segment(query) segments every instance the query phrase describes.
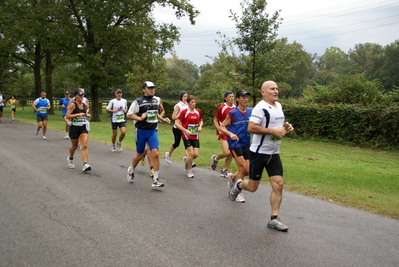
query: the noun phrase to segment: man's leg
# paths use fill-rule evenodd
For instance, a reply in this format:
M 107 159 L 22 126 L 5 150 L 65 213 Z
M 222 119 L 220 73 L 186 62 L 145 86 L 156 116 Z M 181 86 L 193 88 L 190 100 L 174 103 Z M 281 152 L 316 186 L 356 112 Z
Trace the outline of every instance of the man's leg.
M 278 216 L 278 214 L 282 199 L 282 195 L 284 183 L 283 178 L 282 176 L 272 176 L 270 177 L 269 178 L 271 183 L 272 189 L 271 196 L 270 194 L 271 214 L 273 216 Z

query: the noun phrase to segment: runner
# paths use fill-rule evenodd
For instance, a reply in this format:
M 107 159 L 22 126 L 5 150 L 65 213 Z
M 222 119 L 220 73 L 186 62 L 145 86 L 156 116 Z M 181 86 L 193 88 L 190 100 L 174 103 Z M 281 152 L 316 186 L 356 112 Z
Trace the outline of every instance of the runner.
M 217 155 L 212 155 L 211 160 L 211 168 L 216 171 L 217 164 L 220 159 L 226 158 L 224 166 L 221 171 L 220 177 L 227 178 L 228 170 L 229 165 L 230 165 L 232 160 L 232 156 L 228 148 L 227 136 L 221 132 L 219 128 L 221 124 L 225 119 L 229 111 L 235 108 L 234 99 L 234 95 L 232 91 L 226 91 L 224 95 L 224 103 L 220 106 L 218 108 L 215 114 L 213 121 L 214 125 L 216 129 L 216 133 L 220 142 L 222 148 L 222 152 Z
M 180 130 L 174 125 L 173 124 L 172 130 L 174 137 L 174 142 L 171 146 L 168 152 L 165 153 L 165 158 L 167 163 L 171 165 L 171 159 L 173 151 L 178 147 L 179 147 L 182 136 L 182 134 Z M 180 91 L 179 93 L 179 97 L 180 101 L 174 106 L 174 110 L 172 116 L 172 120 L 177 120 L 182 110 L 186 109 L 188 107 L 187 103 L 187 99 L 188 95 L 186 91 Z
M 17 105 L 19 104 L 17 100 L 16 101 L 15 96 L 11 96 L 11 98 L 7 101 L 7 105 L 11 106 L 10 107 L 10 109 L 12 117 L 12 121 L 14 121 L 15 120 L 16 106 Z
M 152 187 L 164 187 L 163 183 L 159 181 L 159 143 L 156 129 L 157 129 L 158 120 L 170 123 L 169 118 L 164 118 L 159 114 L 160 108 L 160 98 L 154 97 L 155 91 L 155 85 L 149 81 L 143 82 L 142 88 L 143 96 L 140 97 L 134 100 L 127 113 L 127 118 L 134 120 L 135 127 L 137 128 L 136 156 L 132 160 L 132 165 L 128 168 L 127 177 L 128 182 L 133 183 L 134 181 L 134 172 L 137 165 L 144 155 L 146 146 L 148 143 L 153 159 L 153 163 L 154 174 L 152 183 Z
M 58 104 L 58 105 L 62 110 L 62 115 L 65 122 L 65 139 L 69 139 L 69 120 L 67 119 L 66 118 L 67 109 L 68 105 L 69 104 L 71 100 L 69 91 L 66 91 L 64 94 L 64 98 L 61 98 Z
M 86 105 L 83 103 L 84 95 L 83 91 L 77 89 L 74 94 L 74 100 L 70 102 L 67 109 L 66 118 L 71 121 L 69 132 L 69 136 L 71 140 L 71 146 L 69 150 L 69 155 L 67 159 L 68 163 L 68 167 L 72 169 L 75 168 L 74 159 L 74 154 L 80 142 L 82 152 L 81 150 L 83 165 L 82 171 L 86 172 L 92 169 L 88 162 L 88 133 L 90 130 L 90 126 L 89 121 L 86 119 L 92 116 L 88 113 Z
M 37 119 L 37 126 L 35 132 L 37 136 L 41 128 L 43 128 L 42 135 L 42 139 L 45 140 L 47 139 L 45 135 L 46 135 L 47 127 L 48 115 L 48 111 L 51 107 L 50 102 L 46 97 L 46 92 L 42 91 L 40 97 L 36 99 L 32 105 L 32 108 L 36 111 Z
M 175 120 L 175 126 L 180 130 L 182 134 L 182 138 L 185 146 L 187 156 L 184 158 L 185 168 L 187 172 L 187 177 L 194 178 L 194 175 L 192 170 L 193 160 L 199 156 L 200 143 L 199 138 L 199 134 L 202 130 L 203 122 L 202 118 L 203 118 L 202 114 L 200 110 L 195 108 L 196 104 L 196 99 L 194 95 L 189 95 L 187 99 L 188 107 L 189 108 L 182 110 L 177 120 Z
M 258 189 L 263 171 L 265 168 L 268 174 L 272 189 L 270 197 L 271 211 L 271 216 L 267 226 L 280 231 L 288 231 L 288 226 L 282 223 L 278 216 L 282 198 L 284 184 L 283 175 L 283 168 L 279 153 L 281 140 L 286 134 L 294 131 L 293 126 L 289 123 L 284 121 L 284 115 L 281 104 L 277 102 L 278 96 L 278 88 L 276 83 L 272 81 L 265 81 L 262 85 L 261 89 L 262 99 L 253 109 L 248 126 L 248 132 L 253 134 L 253 140 L 250 149 L 250 172 L 249 179 L 243 180 L 238 177 L 229 192 L 229 197 L 233 202 L 242 189 L 254 192 Z
M 1 90 L 0 93 L 0 124 L 2 120 L 3 110 L 5 98 L 2 94 Z
M 247 107 L 250 93 L 244 90 L 241 90 L 236 92 L 237 107 L 229 112 L 220 127 L 220 131 L 228 136 L 228 143 L 229 149 L 238 167 L 238 171 L 233 174 L 228 172 L 228 183 L 229 189 L 234 183 L 237 177 L 242 179 L 249 174 L 249 157 L 250 153 L 249 149 L 250 143 L 250 135 L 247 130 L 249 121 L 252 111 L 252 107 Z M 236 197 L 235 202 L 244 203 L 245 199 L 243 194 L 241 191 Z
M 121 144 L 126 134 L 126 123 L 125 114 L 127 111 L 127 103 L 126 99 L 122 98 L 122 90 L 118 88 L 114 93 L 116 97 L 110 101 L 106 109 L 107 113 L 112 113 L 111 117 L 112 135 L 111 139 L 112 145 L 111 151 L 115 153 L 115 141 L 118 151 L 123 151 Z M 120 141 L 116 142 L 117 134 L 117 130 L 119 126 L 120 132 L 119 140 Z

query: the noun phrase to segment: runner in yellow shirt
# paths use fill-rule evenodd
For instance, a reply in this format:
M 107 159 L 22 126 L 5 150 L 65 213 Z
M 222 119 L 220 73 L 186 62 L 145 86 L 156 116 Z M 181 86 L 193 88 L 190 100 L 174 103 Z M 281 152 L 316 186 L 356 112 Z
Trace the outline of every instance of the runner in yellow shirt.
M 18 103 L 19 105 L 18 100 L 15 99 L 15 96 L 11 96 L 11 98 L 7 101 L 7 105 L 11 106 L 10 107 L 10 109 L 12 117 L 12 121 L 14 121 L 15 120 L 16 106 Z

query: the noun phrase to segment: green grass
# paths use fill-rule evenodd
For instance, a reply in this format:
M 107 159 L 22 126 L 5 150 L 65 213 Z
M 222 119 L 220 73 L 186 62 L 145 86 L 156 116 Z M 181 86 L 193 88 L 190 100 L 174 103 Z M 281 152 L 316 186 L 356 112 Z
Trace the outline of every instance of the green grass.
M 308 141 L 285 138 L 281 146 L 281 155 L 284 167 L 285 190 L 297 192 L 306 195 L 324 199 L 336 203 L 365 210 L 388 217 L 399 219 L 399 153 L 376 150 L 315 141 Z M 201 143 L 200 155 L 196 162 L 197 166 L 208 167 L 211 155 L 219 153 L 221 148 L 213 127 L 204 127 L 200 137 Z M 111 132 L 108 114 L 103 114 L 101 122 L 91 123 L 90 139 L 106 144 L 110 144 Z M 164 154 L 169 148 L 173 141 L 173 137 L 171 129 L 172 125 L 159 124 L 160 154 L 162 158 Z M 36 117 L 30 107 L 17 108 L 16 119 L 36 125 Z M 65 127 L 59 110 L 56 110 L 57 115 L 50 115 L 48 125 L 49 129 L 63 132 Z M 130 120 L 127 124 L 127 135 L 123 143 L 124 148 L 135 150 L 135 142 L 134 127 Z M 181 162 L 184 155 L 184 148 L 182 142 L 180 147 L 176 149 L 172 156 L 172 160 Z M 230 171 L 236 171 L 234 160 L 230 167 Z M 9 110 L 5 108 L 4 116 L 10 117 Z M 263 182 L 269 183 L 265 172 Z M 219 163 L 219 168 L 223 166 L 224 160 Z

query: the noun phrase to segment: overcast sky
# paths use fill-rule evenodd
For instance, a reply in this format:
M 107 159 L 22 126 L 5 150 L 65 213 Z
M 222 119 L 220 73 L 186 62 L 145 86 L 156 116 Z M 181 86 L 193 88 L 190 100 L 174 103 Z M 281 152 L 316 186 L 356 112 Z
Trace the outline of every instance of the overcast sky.
M 301 44 L 307 52 L 321 56 L 327 48 L 332 46 L 338 47 L 346 53 L 357 44 L 370 42 L 386 45 L 399 39 L 399 0 L 360 0 L 356 1 L 346 0 L 325 1 L 321 0 L 267 0 L 267 13 L 271 14 L 281 9 L 280 16 L 283 20 L 278 31 L 279 37 L 287 37 L 290 44 L 295 41 Z M 180 28 L 181 42 L 175 46 L 175 52 L 180 59 L 188 59 L 198 66 L 213 62 L 206 56 L 215 57 L 222 50 L 215 41 L 221 38 L 215 33 L 219 31 L 228 36 L 233 37 L 236 31 L 234 22 L 229 18 L 230 10 L 241 14 L 240 0 L 189 0 L 201 13 L 196 19 L 196 25 L 191 25 L 187 16 L 179 20 L 175 19 L 173 10 L 164 8 L 157 8 L 155 14 L 156 20 L 168 23 L 173 23 Z

